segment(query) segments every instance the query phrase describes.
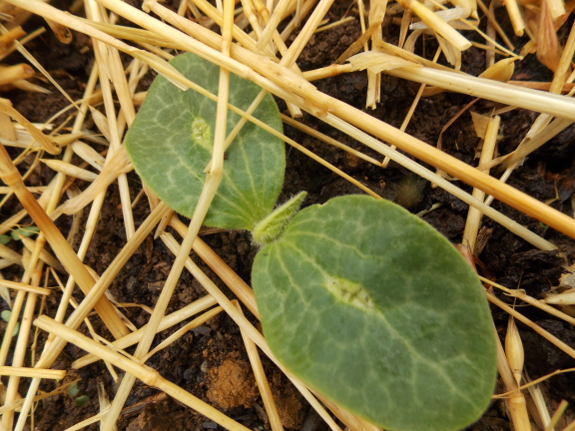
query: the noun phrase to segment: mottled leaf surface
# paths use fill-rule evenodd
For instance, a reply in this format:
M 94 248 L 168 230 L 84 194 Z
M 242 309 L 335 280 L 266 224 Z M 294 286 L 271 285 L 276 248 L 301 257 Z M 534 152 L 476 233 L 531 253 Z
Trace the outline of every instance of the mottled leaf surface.
M 205 180 L 205 169 L 211 159 L 216 109 L 216 103 L 192 90 L 182 91 L 159 75 L 150 88 L 147 97 L 125 139 L 125 144 L 136 170 L 146 185 L 173 209 L 189 218 L 193 213 Z M 205 220 L 205 225 L 223 228 L 240 229 L 251 229 L 272 211 L 282 186 L 285 167 L 285 152 L 283 142 L 248 121 L 227 151 L 224 166 L 224 177 Z M 190 53 L 186 53 L 173 59 L 169 62 L 189 79 L 217 95 L 219 67 Z M 262 88 L 231 74 L 229 103 L 245 111 Z M 253 115 L 275 129 L 281 131 L 282 127 L 278 109 L 272 97 L 268 93 Z M 228 134 L 241 117 L 228 110 Z
M 353 412 L 385 429 L 411 431 L 444 431 L 461 429 L 478 419 L 489 403 L 494 388 L 496 372 L 496 353 L 494 335 L 488 305 L 478 279 L 469 265 L 446 239 L 424 222 L 394 204 L 364 196 L 346 196 L 331 200 L 323 206 L 314 205 L 303 210 L 289 223 L 280 239 L 264 247 L 256 256 L 252 277 L 265 336 L 272 350 L 287 368 L 318 391 Z

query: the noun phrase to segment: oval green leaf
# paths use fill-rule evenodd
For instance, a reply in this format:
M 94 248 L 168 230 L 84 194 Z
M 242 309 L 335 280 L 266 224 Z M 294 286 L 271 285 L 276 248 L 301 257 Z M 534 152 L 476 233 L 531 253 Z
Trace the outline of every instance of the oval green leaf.
M 190 218 L 195 208 L 205 180 L 205 169 L 211 159 L 216 108 L 216 103 L 192 90 L 182 91 L 162 76 L 158 76 L 152 85 L 144 102 L 125 138 L 125 145 L 136 170 L 146 185 L 174 210 Z M 234 229 L 251 229 L 272 211 L 281 189 L 285 167 L 284 142 L 248 121 L 227 150 L 224 165 L 224 177 L 204 222 L 207 226 Z M 217 94 L 219 75 L 219 67 L 190 53 L 186 53 L 173 59 L 169 62 L 187 78 L 211 92 Z M 229 103 L 245 111 L 262 88 L 257 85 L 231 74 Z M 272 97 L 268 93 L 253 115 L 280 132 L 282 127 L 278 109 Z M 227 134 L 231 131 L 240 117 L 228 110 Z
M 286 367 L 316 390 L 345 408 L 385 429 L 407 431 L 445 431 L 461 429 L 478 419 L 489 403 L 494 388 L 496 373 L 496 351 L 494 334 L 488 306 L 481 284 L 469 265 L 446 239 L 423 221 L 394 204 L 364 196 L 347 196 L 333 199 L 324 205 L 308 207 L 294 217 L 278 240 L 264 247 L 255 258 L 252 279 L 265 336 L 273 352 Z
M 84 407 L 86 404 L 90 399 L 87 395 L 83 395 L 76 398 L 75 401 L 76 406 L 80 407 Z

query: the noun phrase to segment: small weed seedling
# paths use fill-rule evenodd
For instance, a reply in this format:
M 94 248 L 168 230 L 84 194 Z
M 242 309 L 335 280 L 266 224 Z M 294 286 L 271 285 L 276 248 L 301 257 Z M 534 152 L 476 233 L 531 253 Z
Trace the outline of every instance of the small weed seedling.
M 72 383 L 67 390 L 67 394 L 72 397 L 73 397 L 75 402 L 76 406 L 80 407 L 84 407 L 86 404 L 90 399 L 87 395 L 79 395 L 80 391 L 77 385 L 77 383 Z
M 250 230 L 261 247 L 252 270 L 252 281 L 267 343 L 284 366 L 318 392 L 361 417 L 387 429 L 405 431 L 444 431 L 461 429 L 478 419 L 490 401 L 496 374 L 496 345 L 488 307 L 478 278 L 452 245 L 430 226 L 394 203 L 357 195 L 341 197 L 297 211 L 305 196 L 304 192 L 273 211 L 283 182 L 285 159 L 283 142 L 248 122 L 226 151 L 224 177 L 204 223 L 213 227 Z M 204 169 L 210 160 L 216 103 L 192 91 L 181 91 L 161 76 L 152 84 L 147 97 L 124 142 L 141 179 L 166 203 L 188 218 L 193 212 L 204 183 Z M 211 92 L 218 91 L 218 67 L 189 53 L 174 58 L 170 63 L 187 77 Z M 232 75 L 229 103 L 245 111 L 261 88 Z M 280 115 L 272 97 L 268 94 L 253 115 L 277 130 L 281 130 Z M 230 111 L 228 118 L 228 134 L 240 117 Z

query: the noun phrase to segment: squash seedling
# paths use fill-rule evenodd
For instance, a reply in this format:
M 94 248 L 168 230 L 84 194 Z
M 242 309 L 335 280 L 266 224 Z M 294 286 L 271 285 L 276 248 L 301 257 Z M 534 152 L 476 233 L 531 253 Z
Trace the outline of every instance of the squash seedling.
M 496 374 L 496 347 L 489 309 L 477 276 L 450 243 L 430 226 L 393 203 L 359 195 L 338 197 L 322 205 L 313 205 L 298 212 L 305 192 L 273 210 L 283 182 L 285 159 L 283 142 L 250 123 L 245 125 L 225 153 L 224 178 L 203 223 L 212 227 L 250 230 L 261 247 L 254 261 L 252 280 L 264 332 L 271 349 L 284 366 L 318 392 L 357 415 L 387 429 L 403 431 L 444 431 L 461 429 L 478 419 L 490 401 Z M 149 93 L 125 139 L 126 148 L 144 183 L 172 208 L 189 217 L 193 212 L 204 182 L 204 169 L 210 160 L 216 103 L 192 91 L 181 91 L 161 76 L 150 87 Z M 189 79 L 214 93 L 217 89 L 218 67 L 189 53 L 174 58 L 170 63 Z M 245 111 L 261 88 L 232 75 L 229 103 Z M 280 115 L 272 97 L 267 94 L 253 115 L 277 130 L 281 130 Z M 229 111 L 228 134 L 240 117 Z

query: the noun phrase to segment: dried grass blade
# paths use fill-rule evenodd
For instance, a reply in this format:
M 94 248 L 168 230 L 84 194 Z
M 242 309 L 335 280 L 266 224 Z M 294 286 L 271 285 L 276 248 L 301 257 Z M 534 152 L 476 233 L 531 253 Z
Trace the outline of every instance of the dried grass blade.
M 575 350 L 564 342 L 553 335 L 534 322 L 524 316 L 489 292 L 486 291 L 486 293 L 488 300 L 502 309 L 542 336 L 561 350 L 573 358 L 575 358 Z
M 556 71 L 562 54 L 562 50 L 556 31 L 553 18 L 550 10 L 549 9 L 549 0 L 542 0 L 541 5 L 539 27 L 537 34 L 537 59 L 543 64 L 553 71 Z
M 22 256 L 15 251 L 3 244 L 0 244 L 0 257 L 9 261 L 14 264 L 16 264 L 22 266 Z

